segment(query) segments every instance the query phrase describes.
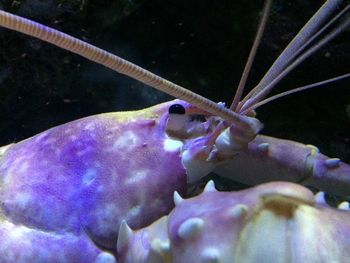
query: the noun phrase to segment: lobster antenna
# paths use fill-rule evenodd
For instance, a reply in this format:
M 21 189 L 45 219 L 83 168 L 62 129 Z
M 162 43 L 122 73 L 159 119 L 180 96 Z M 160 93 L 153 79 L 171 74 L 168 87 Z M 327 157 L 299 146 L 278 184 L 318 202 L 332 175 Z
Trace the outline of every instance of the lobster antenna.
M 295 57 L 294 55 L 303 44 L 309 39 L 310 35 L 313 35 L 321 26 L 341 3 L 343 0 L 327 0 L 320 8 L 310 19 L 287 46 L 284 50 L 276 60 L 256 87 L 248 93 L 248 94 L 242 101 L 243 105 L 249 98 L 253 97 L 262 90 L 282 72 L 283 70 Z
M 219 116 L 230 122 L 246 122 L 246 118 L 208 99 L 156 75 L 128 61 L 81 40 L 59 31 L 36 22 L 0 10 L 0 25 L 9 29 L 17 31 L 42 40 L 79 55 L 90 60 L 105 66 L 119 73 L 126 75 L 143 83 L 173 96 L 186 101 L 209 113 Z
M 241 114 L 246 114 L 270 102 L 281 98 L 293 94 L 310 89 L 318 87 L 324 87 L 323 85 L 337 81 L 350 77 L 350 73 L 348 73 L 329 79 L 325 80 L 315 83 L 300 87 L 277 94 L 261 101 L 246 109 L 241 112 Z
M 305 90 L 334 81 L 334 82 L 341 79 L 348 77 L 347 74 L 346 74 L 331 79 L 319 82 L 302 87 L 293 89 L 289 92 L 290 91 L 283 92 L 279 94 L 272 96 L 271 95 L 271 99 L 269 98 L 263 100 L 250 107 L 246 110 L 244 110 L 244 112 L 248 112 L 276 99 Z M 311 43 L 324 32 L 339 19 L 350 9 L 350 5 L 347 5 L 347 6 L 325 25 L 304 44 L 298 50 L 295 55 L 296 58 L 310 43 Z
M 296 57 L 311 43 L 318 37 L 328 29 L 332 25 L 338 20 L 350 9 L 350 5 L 348 5 L 342 10 L 332 19 L 325 25 L 307 41 L 300 47 L 294 56 L 295 57 Z
M 262 90 L 256 95 L 252 98 L 247 100 L 241 107 L 239 111 L 240 113 L 250 107 L 257 103 L 265 97 L 280 80 L 296 67 L 306 59 L 321 48 L 348 27 L 350 26 L 350 18 L 344 21 L 335 29 L 327 35 L 321 40 L 301 55 L 292 63 L 285 69 L 271 82 Z
M 231 110 L 234 111 L 236 110 L 238 104 L 241 99 L 246 83 L 247 79 L 253 63 L 258 47 L 261 42 L 261 40 L 266 24 L 271 7 L 272 0 L 266 0 L 264 5 L 263 14 L 259 23 L 258 29 L 251 49 L 245 66 L 242 75 L 237 89 L 232 103 L 230 107 Z

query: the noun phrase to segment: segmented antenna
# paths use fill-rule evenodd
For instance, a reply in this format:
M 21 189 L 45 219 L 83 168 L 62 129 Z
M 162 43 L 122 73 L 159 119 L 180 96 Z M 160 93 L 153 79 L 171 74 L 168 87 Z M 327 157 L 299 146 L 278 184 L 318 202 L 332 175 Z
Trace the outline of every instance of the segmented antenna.
M 128 61 L 76 38 L 51 28 L 27 19 L 0 10 L 0 25 L 7 28 L 38 38 L 79 55 L 109 68 L 119 73 L 126 75 L 143 83 L 173 96 L 186 101 L 209 113 L 216 115 L 230 122 L 246 123 L 246 120 L 242 113 L 246 113 L 250 110 L 262 105 L 271 100 L 306 89 L 305 87 L 299 88 L 276 96 L 266 100 L 262 101 L 277 83 L 292 70 L 306 59 L 347 28 L 350 24 L 350 18 L 346 19 L 339 24 L 337 28 L 332 31 L 317 43 L 306 51 L 303 52 L 310 43 L 325 31 L 345 14 L 350 8 L 350 4 L 340 13 L 324 26 L 323 25 L 342 1 L 343 0 L 328 0 L 305 25 L 276 60 L 256 87 L 250 91 L 246 97 L 239 103 L 248 74 L 264 28 L 271 3 L 271 0 L 266 0 L 263 16 L 251 51 L 246 65 L 236 94 L 230 109 L 225 108 L 210 100 L 154 74 Z M 312 86 L 320 86 L 322 82 L 314 84 L 308 85 L 307 90 Z M 348 73 L 332 80 L 348 77 Z
M 253 106 L 266 97 L 275 85 L 292 70 L 314 53 L 350 26 L 350 18 L 346 19 L 339 24 L 337 28 L 332 31 L 317 43 L 303 53 L 302 52 L 310 43 L 312 41 L 327 29 L 331 25 L 340 18 L 349 10 L 349 6 L 345 7 L 339 14 L 324 26 L 321 27 L 341 2 L 341 0 L 328 0 L 316 13 L 299 32 L 276 60 L 260 82 L 254 89 L 250 91 L 246 97 L 242 101 L 236 110 L 241 113 L 246 111 L 250 108 L 256 108 Z
M 105 66 L 117 72 L 128 76 L 154 88 L 180 99 L 184 100 L 211 114 L 219 116 L 230 122 L 246 122 L 246 118 L 208 99 L 156 75 L 128 61 L 81 40 L 59 31 L 36 22 L 0 10 L 0 25 L 7 28 L 29 35 L 50 43 L 79 55 L 90 60 Z
M 350 77 L 350 73 L 348 73 L 332 78 L 315 83 L 300 87 L 277 94 L 256 103 L 250 107 L 240 112 L 243 115 L 257 109 L 257 108 L 270 102 L 286 96 L 300 92 L 318 87 L 322 87 L 326 84 L 341 80 Z
M 230 107 L 231 110 L 235 111 L 241 99 L 245 86 L 248 76 L 250 71 L 259 45 L 261 41 L 262 36 L 264 32 L 268 17 L 268 16 L 270 12 L 272 0 L 267 0 L 264 7 L 263 12 L 254 41 L 251 49 L 244 69 L 238 86 L 232 103 Z

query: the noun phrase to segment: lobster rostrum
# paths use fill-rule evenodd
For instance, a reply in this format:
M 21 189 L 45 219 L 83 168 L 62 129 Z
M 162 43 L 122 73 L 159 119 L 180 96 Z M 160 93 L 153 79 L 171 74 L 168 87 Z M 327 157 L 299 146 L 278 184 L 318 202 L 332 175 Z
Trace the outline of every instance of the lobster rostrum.
M 263 185 L 241 193 L 221 194 L 208 199 L 206 193 L 196 198 L 195 202 L 187 207 L 177 206 L 169 216 L 161 218 L 172 211 L 174 190 L 186 195 L 186 189 L 211 172 L 245 183 L 254 184 L 275 180 L 301 182 L 338 195 L 349 195 L 350 166 L 337 159 L 330 158 L 318 152 L 316 147 L 259 135 L 262 125 L 254 116 L 256 107 L 267 102 L 263 100 L 278 81 L 306 58 L 348 27 L 350 20 L 343 17 L 348 7 L 329 23 L 325 23 L 341 1 L 327 1 L 290 44 L 256 87 L 242 100 L 241 95 L 247 73 L 245 73 L 230 109 L 206 99 L 103 50 L 55 30 L 0 10 L 0 25 L 25 33 L 64 48 L 179 98 L 144 110 L 129 112 L 107 113 L 80 119 L 48 130 L 21 142 L 2 147 L 0 163 L 0 236 L 1 262 L 114 262 L 158 262 L 244 262 L 255 262 L 260 256 L 278 260 L 259 244 L 259 232 L 265 226 L 272 228 L 271 220 L 279 226 L 273 236 L 293 246 L 296 242 L 308 242 L 310 237 L 303 236 L 305 225 L 314 224 L 321 213 L 326 215 L 326 223 L 333 232 L 343 231 L 335 228 L 341 220 L 346 232 L 348 212 L 335 212 L 324 205 L 316 205 L 312 193 L 300 186 L 284 183 Z M 312 262 L 312 255 L 293 247 L 286 250 L 278 249 L 281 257 L 287 256 L 287 262 Z M 214 226 L 231 217 L 232 228 L 226 229 L 226 221 L 219 232 L 206 236 L 199 235 L 204 224 Z M 344 246 L 338 254 L 323 256 L 321 260 L 345 260 L 348 239 L 343 234 Z M 226 231 L 232 231 L 232 235 L 216 248 L 204 246 Z M 335 24 L 340 23 L 315 45 L 310 47 L 314 39 L 309 36 L 318 36 Z M 152 223 L 159 218 L 159 222 L 133 236 L 129 227 L 139 229 Z M 223 217 L 211 210 L 215 201 L 222 204 Z M 324 247 L 333 240 L 332 235 L 325 235 Z M 285 240 L 286 232 L 294 230 L 296 235 Z M 300 228 L 287 228 L 290 222 L 297 224 Z M 184 211 L 199 209 L 198 213 L 188 214 Z M 206 117 L 205 121 L 197 121 L 198 114 Z M 183 203 L 176 192 L 175 203 Z M 210 183 L 206 192 L 212 192 L 213 187 Z M 267 10 L 261 20 L 266 21 Z M 269 10 L 269 0 L 264 9 Z M 315 250 L 322 249 L 315 244 Z

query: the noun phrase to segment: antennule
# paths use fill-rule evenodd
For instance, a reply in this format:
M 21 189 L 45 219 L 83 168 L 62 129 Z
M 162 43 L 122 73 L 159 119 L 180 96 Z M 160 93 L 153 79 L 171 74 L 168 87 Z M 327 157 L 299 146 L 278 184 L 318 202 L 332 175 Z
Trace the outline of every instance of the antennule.
M 262 90 L 253 97 L 246 101 L 242 106 L 239 112 L 241 113 L 247 109 L 251 107 L 266 97 L 266 96 L 278 82 L 292 70 L 296 67 L 306 59 L 321 48 L 326 44 L 337 36 L 343 31 L 350 26 L 350 17 L 344 21 L 335 29 L 327 35 L 316 44 L 302 54 L 292 63 L 286 68 L 273 80 Z
M 248 108 L 241 112 L 241 114 L 245 114 L 252 111 L 257 109 L 257 108 L 262 106 L 273 101 L 281 98 L 286 96 L 314 88 L 321 87 L 326 84 L 341 80 L 345 78 L 346 78 L 350 77 L 350 73 L 348 73 L 329 79 L 314 83 L 304 86 L 292 89 L 275 95 L 261 101 Z
M 255 38 L 249 55 L 244 69 L 237 89 L 232 103 L 230 107 L 231 110 L 236 111 L 237 106 L 242 96 L 248 76 L 253 62 L 264 31 L 270 10 L 271 6 L 272 0 L 266 0 L 263 12 Z
M 281 75 L 281 73 L 289 64 L 295 57 L 295 55 L 299 49 L 299 48 L 303 46 L 308 40 L 324 23 L 334 11 L 342 2 L 342 0 L 327 0 L 321 7 L 310 19 L 287 46 L 284 50 L 279 56 L 256 87 L 248 93 L 248 94 L 242 101 L 242 105 L 249 99 L 256 96 L 260 92 L 273 81 L 277 76 Z

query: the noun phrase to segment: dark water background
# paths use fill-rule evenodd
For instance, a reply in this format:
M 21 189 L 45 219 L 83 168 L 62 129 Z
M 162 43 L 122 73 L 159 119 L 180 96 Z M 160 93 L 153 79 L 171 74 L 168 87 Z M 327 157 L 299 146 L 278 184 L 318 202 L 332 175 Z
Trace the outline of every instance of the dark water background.
M 168 79 L 215 101 L 231 102 L 234 90 L 237 85 L 254 36 L 263 1 L 251 0 L 203 1 L 185 0 L 168 1 L 160 0 L 80 1 L 28 0 L 24 1 L 0 1 L 0 8 L 32 19 L 80 38 L 116 54 Z M 82 117 L 98 113 L 143 108 L 172 98 L 164 94 L 77 56 L 35 39 L 0 28 L 0 145 L 19 141 L 51 127 Z M 258 117 L 265 125 L 264 134 L 315 145 L 331 157 L 339 157 L 350 163 L 350 80 L 344 80 L 317 90 L 310 91 L 276 101 L 258 110 Z M 251 88 L 260 78 L 288 42 L 324 1 L 276 0 L 273 4 L 272 13 L 248 83 Z M 278 91 L 293 88 L 349 72 L 350 68 L 350 32 L 349 30 L 290 74 L 278 87 Z

